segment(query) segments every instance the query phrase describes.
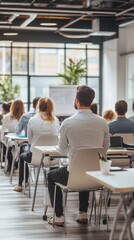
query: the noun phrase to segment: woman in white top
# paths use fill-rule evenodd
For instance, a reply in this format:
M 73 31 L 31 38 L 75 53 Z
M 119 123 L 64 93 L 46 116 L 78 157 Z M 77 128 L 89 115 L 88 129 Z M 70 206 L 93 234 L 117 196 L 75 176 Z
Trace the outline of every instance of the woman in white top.
M 18 124 L 20 118 L 24 112 L 24 105 L 22 100 L 18 99 L 14 100 L 13 100 L 10 108 L 10 112 L 4 115 L 2 121 L 2 127 L 1 138 L 3 142 L 5 141 L 4 136 L 5 133 L 8 132 L 15 133 L 15 130 Z M 11 154 L 12 147 L 9 147 L 7 158 L 8 158 L 8 165 L 7 172 L 10 172 L 12 163 L 12 152 Z M 16 167 L 17 169 L 17 164 Z
M 4 115 L 2 121 L 2 131 L 1 135 L 2 133 L 1 139 L 4 140 L 4 133 L 7 132 L 15 133 L 16 126 L 18 125 L 18 122 L 20 118 L 24 112 L 24 105 L 22 101 L 18 99 L 13 101 L 10 108 L 10 112 Z
M 32 147 L 34 144 L 34 143 L 38 136 L 46 134 L 57 135 L 59 135 L 59 121 L 53 113 L 53 103 L 51 99 L 47 98 L 41 98 L 37 106 L 37 114 L 29 120 L 28 125 L 27 133 L 28 139 L 28 141 L 31 145 L 31 153 L 32 151 Z
M 27 131 L 28 141 L 31 146 L 30 150 L 27 152 L 22 153 L 20 157 L 19 174 L 19 179 L 18 186 L 16 186 L 14 190 L 18 192 L 21 192 L 22 190 L 22 185 L 24 178 L 24 161 L 29 162 L 31 162 L 32 156 L 32 148 L 34 145 L 34 143 L 39 136 L 41 135 L 48 134 L 55 135 L 59 135 L 59 128 L 60 126 L 59 121 L 54 114 L 54 109 L 52 100 L 49 98 L 40 98 L 37 108 L 37 114 L 29 120 L 28 125 Z M 28 178 L 28 166 L 26 166 L 26 184 L 27 186 Z

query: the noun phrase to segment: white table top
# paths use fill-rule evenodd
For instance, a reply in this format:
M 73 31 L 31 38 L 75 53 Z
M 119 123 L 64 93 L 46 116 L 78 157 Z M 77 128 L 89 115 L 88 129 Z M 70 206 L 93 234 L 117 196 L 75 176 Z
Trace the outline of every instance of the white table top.
M 134 150 L 129 150 L 125 148 L 120 149 L 122 148 L 109 148 L 107 151 L 107 155 L 118 154 L 116 155 L 126 154 L 126 155 L 130 154 L 134 154 Z
M 33 146 L 34 149 L 35 147 L 35 149 L 40 151 L 45 154 L 49 154 L 50 156 L 50 154 L 53 155 L 61 155 L 59 153 L 58 146 Z
M 102 171 L 90 171 L 86 172 L 87 175 L 97 182 L 101 184 L 106 187 L 115 192 L 133 192 L 134 190 L 134 169 L 129 169 L 125 171 L 119 171 L 111 172 L 107 175 L 104 175 L 100 172 Z
M 28 141 L 28 138 L 25 136 L 18 135 L 14 133 L 8 133 L 10 134 L 6 134 L 5 137 L 8 139 L 15 140 L 21 142 Z

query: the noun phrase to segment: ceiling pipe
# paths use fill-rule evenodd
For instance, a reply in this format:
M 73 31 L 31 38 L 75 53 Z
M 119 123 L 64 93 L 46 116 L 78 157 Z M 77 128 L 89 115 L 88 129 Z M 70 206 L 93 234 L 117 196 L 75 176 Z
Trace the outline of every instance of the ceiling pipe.
M 84 29 L 78 28 L 80 29 L 76 28 L 63 28 L 59 31 L 72 32 L 92 32 L 92 29 Z
M 32 26 L 28 27 L 21 27 L 20 29 L 20 26 L 8 26 L 2 25 L 4 26 L 0 26 L 0 30 L 6 29 L 15 30 L 21 30 L 19 29 L 23 30 L 38 31 L 55 31 L 55 33 L 57 29 L 58 31 L 57 27 L 30 27 Z M 61 31 L 77 32 L 92 32 L 92 29 L 86 29 L 76 28 L 78 29 L 74 28 L 76 29 L 72 28 L 67 28 L 69 29 L 65 28 L 64 30 L 64 27 Z
M 21 14 L 15 13 L 13 14 L 9 17 L 7 21 L 0 21 L 0 24 L 11 24 L 14 19 L 20 15 Z M 5 14 L 8 15 L 6 13 L 2 13 L 3 15 Z M 9 13 L 8 12 L 8 14 L 9 14 Z
M 23 27 L 20 28 L 20 26 L 8 26 L 2 25 L 4 26 L 0 26 L 0 30 L 5 29 L 3 30 L 7 29 L 10 30 L 8 29 L 13 30 L 23 30 L 27 31 L 25 30 L 32 31 L 55 31 L 58 29 L 55 27 L 44 27 L 46 28 L 40 27 L 41 28 L 37 27 L 25 27 L 27 28 Z
M 90 37 L 90 33 L 88 34 L 80 34 L 76 35 L 66 34 L 61 32 L 57 32 L 60 33 L 58 34 L 66 38 L 72 38 L 77 39 L 82 38 L 86 38 Z
M 9 16 L 8 23 L 12 24 L 11 23 L 15 20 L 14 19 L 20 15 L 21 14 L 15 13 L 10 17 Z
M 75 19 L 64 25 L 57 30 L 58 31 L 63 30 L 61 29 L 66 28 L 71 25 L 75 23 L 81 19 L 87 16 L 87 14 L 85 15 L 83 15 Z
M 3 11 L 7 11 L 7 9 L 10 13 L 10 11 L 13 12 L 11 11 L 19 12 L 24 11 L 25 14 L 26 12 L 33 13 L 48 13 L 46 14 L 51 13 L 63 13 L 68 14 L 66 13 L 75 14 L 86 14 L 90 15 L 91 13 L 91 15 L 96 14 L 113 15 L 116 15 L 116 12 L 112 12 L 98 11 L 87 11 L 83 10 L 85 11 L 81 10 L 80 11 L 76 10 L 78 11 L 72 10 L 67 10 L 51 9 L 35 9 L 35 8 L 33 9 L 29 8 L 31 9 L 27 8 L 10 8 L 0 7 L 0 12 Z
M 115 16 L 119 16 L 123 15 L 123 14 L 128 12 L 134 10 L 134 7 L 132 7 L 130 8 L 116 14 Z
M 30 14 L 28 19 L 27 19 L 19 26 L 21 27 L 25 27 L 31 23 L 37 16 L 37 14 Z

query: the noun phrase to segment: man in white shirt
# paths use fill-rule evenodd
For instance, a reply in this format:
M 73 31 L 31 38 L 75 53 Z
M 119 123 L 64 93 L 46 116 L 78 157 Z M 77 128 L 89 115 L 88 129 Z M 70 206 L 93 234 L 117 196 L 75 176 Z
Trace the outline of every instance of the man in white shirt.
M 68 167 L 64 167 L 57 169 L 51 170 L 48 174 L 48 188 L 50 196 L 51 203 L 53 207 L 54 187 L 54 182 L 58 182 L 66 185 L 68 180 L 69 171 L 71 167 L 71 162 L 74 156 L 79 149 L 83 147 L 91 148 L 96 147 L 103 147 L 107 151 L 110 145 L 110 138 L 109 129 L 106 121 L 101 117 L 95 114 L 90 110 L 90 106 L 95 96 L 94 90 L 87 86 L 83 85 L 78 87 L 77 86 L 77 91 L 74 106 L 78 110 L 76 114 L 64 120 L 61 125 L 60 131 L 59 150 L 61 154 L 68 155 L 69 159 L 69 163 Z M 79 214 L 76 220 L 80 223 L 87 223 L 87 212 L 88 206 L 89 192 L 79 192 Z M 59 188 L 57 192 L 55 211 L 56 212 L 55 225 L 60 226 L 64 225 L 63 211 L 62 204 L 62 194 Z M 52 224 L 53 219 L 51 217 L 47 223 Z

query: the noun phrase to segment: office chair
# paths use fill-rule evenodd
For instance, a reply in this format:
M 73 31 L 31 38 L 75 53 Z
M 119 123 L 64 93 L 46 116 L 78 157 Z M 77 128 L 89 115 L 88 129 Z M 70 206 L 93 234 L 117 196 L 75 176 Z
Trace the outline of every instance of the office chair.
M 82 148 L 77 152 L 72 162 L 70 171 L 69 172 L 69 176 L 67 186 L 63 185 L 59 183 L 55 182 L 54 203 L 53 205 L 55 209 L 56 192 L 58 187 L 61 189 L 63 198 L 63 205 L 64 225 L 64 230 L 66 234 L 67 232 L 66 216 L 67 194 L 70 192 L 90 191 L 94 192 L 98 190 L 101 191 L 103 190 L 103 186 L 97 183 L 88 177 L 86 176 L 85 172 L 88 171 L 95 171 L 100 170 L 99 162 L 98 153 L 105 155 L 105 152 L 103 148 L 92 148 L 90 149 L 86 148 Z M 107 207 L 107 200 L 105 194 L 104 195 L 105 205 L 105 209 L 107 220 L 107 230 L 109 230 L 108 222 Z M 53 212 L 53 225 L 54 227 L 55 215 L 55 210 Z M 98 219 L 99 225 L 100 223 L 100 217 L 99 215 Z M 100 194 L 100 197 L 102 197 L 102 194 Z M 99 211 L 101 215 L 101 210 L 99 210 Z M 92 208 L 91 210 L 91 215 L 92 213 Z M 90 218 L 91 220 L 91 216 L 90 214 Z

